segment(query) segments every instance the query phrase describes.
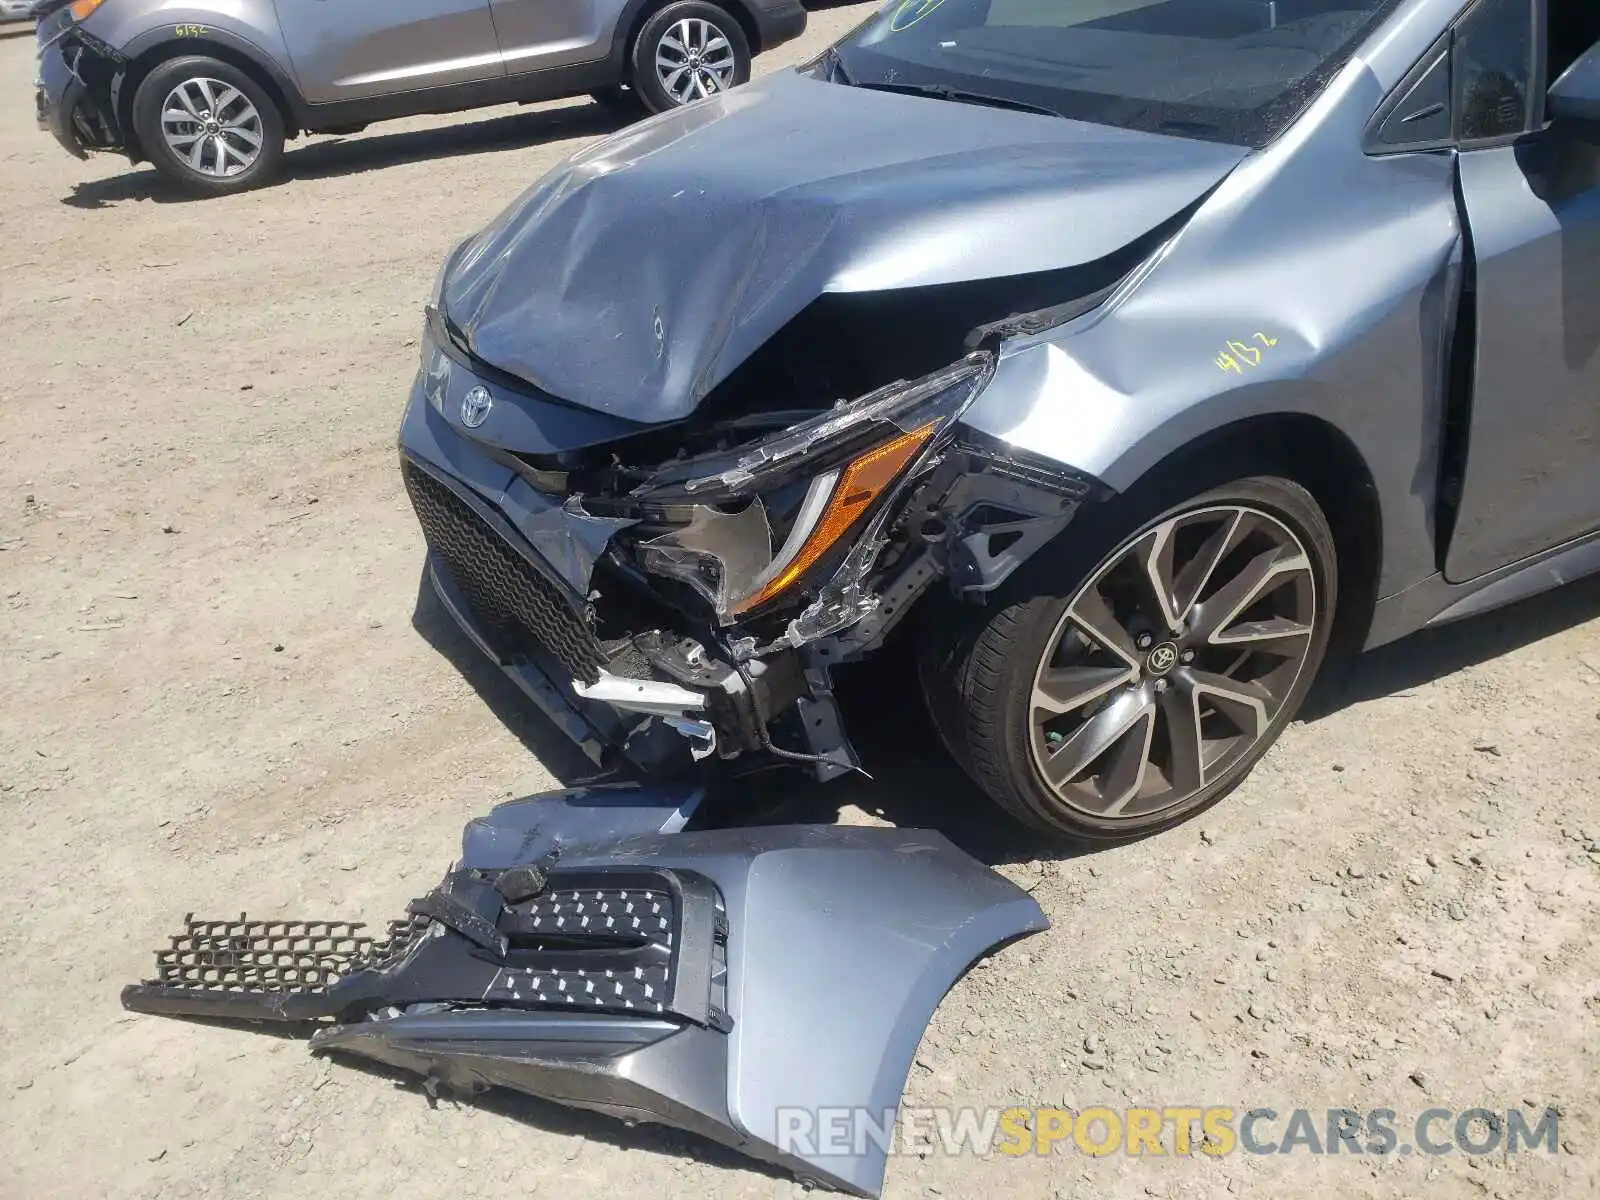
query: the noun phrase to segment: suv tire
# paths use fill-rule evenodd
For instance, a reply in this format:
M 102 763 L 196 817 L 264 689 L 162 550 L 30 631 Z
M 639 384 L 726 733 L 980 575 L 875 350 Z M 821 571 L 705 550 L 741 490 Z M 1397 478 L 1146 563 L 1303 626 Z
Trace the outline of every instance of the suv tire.
M 642 26 L 631 50 L 631 82 L 634 92 L 652 112 L 660 113 L 749 81 L 752 57 L 749 43 L 737 19 L 725 9 L 701 0 L 676 0 L 653 14 Z
M 161 62 L 144 78 L 134 97 L 131 121 L 146 156 L 160 173 L 184 191 L 197 196 L 225 195 L 243 191 L 271 180 L 281 167 L 285 137 L 283 116 L 267 91 L 251 76 L 231 64 L 205 56 L 185 56 Z

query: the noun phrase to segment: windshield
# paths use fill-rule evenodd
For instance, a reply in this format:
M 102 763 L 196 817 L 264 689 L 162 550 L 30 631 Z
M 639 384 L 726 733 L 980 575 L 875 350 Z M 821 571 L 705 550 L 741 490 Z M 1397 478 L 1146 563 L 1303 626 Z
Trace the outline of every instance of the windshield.
M 890 0 L 879 13 L 845 38 L 827 55 L 827 76 L 837 83 L 1044 112 L 1090 122 L 1260 147 L 1289 125 L 1399 0 Z

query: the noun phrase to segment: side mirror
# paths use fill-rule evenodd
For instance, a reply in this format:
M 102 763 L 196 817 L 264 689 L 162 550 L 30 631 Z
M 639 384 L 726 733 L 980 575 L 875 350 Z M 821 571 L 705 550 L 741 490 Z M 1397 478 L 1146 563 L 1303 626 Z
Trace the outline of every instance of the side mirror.
M 1556 122 L 1600 125 L 1600 43 L 1596 43 L 1551 85 L 1547 94 L 1547 115 Z

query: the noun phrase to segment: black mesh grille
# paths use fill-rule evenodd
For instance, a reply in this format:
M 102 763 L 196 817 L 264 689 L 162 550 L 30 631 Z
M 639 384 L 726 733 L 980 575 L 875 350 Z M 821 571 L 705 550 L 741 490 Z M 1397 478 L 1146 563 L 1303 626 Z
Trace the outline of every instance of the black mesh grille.
M 518 927 L 526 932 L 560 938 L 630 939 L 669 949 L 672 943 L 673 904 L 669 893 L 654 889 L 604 888 L 556 890 L 511 907 L 518 918 Z
M 504 660 L 523 661 L 536 646 L 554 658 L 575 680 L 594 683 L 606 659 L 586 623 L 555 584 L 536 569 L 452 491 L 409 462 L 402 461 L 403 478 L 430 550 L 445 565 L 487 641 Z
M 531 1005 L 571 1006 L 599 1010 L 663 1012 L 670 997 L 674 910 L 671 894 L 651 888 L 607 888 L 561 889 L 511 907 L 522 943 L 540 946 L 547 958 L 541 965 L 504 968 L 484 997 L 491 1002 Z M 569 965 L 562 963 L 562 949 L 583 953 Z
M 338 979 L 367 966 L 384 965 L 402 953 L 422 926 L 409 920 L 393 923 L 383 941 L 365 935 L 361 923 L 334 921 L 259 921 L 242 915 L 238 921 L 209 921 L 186 918 L 184 933 L 171 938 L 171 947 L 157 952 L 157 976 L 147 983 L 205 991 L 320 993 Z
M 552 872 L 537 894 L 507 903 L 500 871 L 456 870 L 377 938 L 356 923 L 339 921 L 195 920 L 191 914 L 169 948 L 158 951 L 156 976 L 123 990 L 123 1004 L 133 1011 L 290 1022 L 352 1019 L 384 1009 L 447 1001 L 464 1005 L 643 1014 L 671 1014 L 703 1026 L 727 1031 L 727 915 L 722 899 L 712 881 L 691 870 L 668 872 L 624 867 Z

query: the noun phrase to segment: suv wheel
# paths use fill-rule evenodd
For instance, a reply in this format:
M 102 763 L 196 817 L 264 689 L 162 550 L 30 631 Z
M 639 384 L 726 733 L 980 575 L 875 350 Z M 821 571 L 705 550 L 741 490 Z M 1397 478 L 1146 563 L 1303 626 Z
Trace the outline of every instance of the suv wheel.
M 197 195 L 230 194 L 256 186 L 273 176 L 281 163 L 285 136 L 282 116 L 269 95 L 254 79 L 230 64 L 205 56 L 188 56 L 161 63 L 142 81 L 133 101 L 133 124 L 145 153 L 157 170 L 184 190 Z
M 713 95 L 748 81 L 751 67 L 751 49 L 737 20 L 724 9 L 700 0 L 677 0 L 652 15 L 643 25 L 633 47 L 631 83 L 639 96 L 652 111 L 661 112 Z
M 1004 587 L 1006 596 L 924 653 L 923 685 L 943 738 L 974 780 L 1005 810 L 1038 830 L 1105 845 L 1130 840 L 1173 826 L 1218 802 L 1239 784 L 1296 715 L 1323 659 L 1332 625 L 1337 584 L 1334 540 L 1325 517 L 1309 493 L 1285 478 L 1252 477 L 1225 484 L 1139 519 L 1162 501 L 1131 492 L 1069 527 L 1053 560 L 1048 549 Z

